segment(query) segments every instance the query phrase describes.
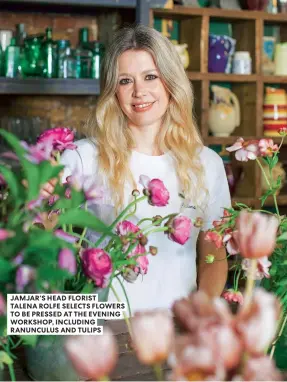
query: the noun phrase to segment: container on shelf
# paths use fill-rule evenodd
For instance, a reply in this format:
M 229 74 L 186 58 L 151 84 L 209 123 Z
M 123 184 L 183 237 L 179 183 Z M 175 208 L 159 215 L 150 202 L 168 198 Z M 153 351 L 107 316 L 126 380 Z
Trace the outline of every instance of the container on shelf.
M 64 57 L 63 60 L 63 64 L 62 77 L 60 78 L 68 78 L 66 79 L 72 78 L 76 78 L 77 74 L 77 62 L 75 57 L 75 53 L 74 49 L 72 49 L 68 47 L 67 49 L 66 47 L 66 52 Z
M 16 45 L 16 39 L 12 37 L 10 45 L 7 48 L 5 54 L 5 77 L 10 78 L 15 78 L 19 76 L 20 56 L 20 47 Z
M 262 63 L 262 70 L 263 74 L 268 75 L 273 75 L 275 70 L 274 55 L 276 38 L 271 36 L 264 36 L 263 38 L 263 42 Z
M 64 75 L 63 62 L 66 55 L 66 49 L 70 47 L 70 41 L 68 40 L 58 40 L 57 43 L 57 77 L 60 78 L 65 78 Z
M 44 41 L 43 42 L 42 46 L 43 54 L 42 52 L 43 58 L 43 77 L 48 78 L 53 78 L 57 77 L 56 73 L 57 63 L 57 55 L 55 42 L 53 41 L 52 34 L 52 28 L 46 28 L 46 36 Z
M 213 99 L 211 102 L 209 110 L 208 121 L 209 128 L 213 135 L 219 137 L 226 137 L 230 135 L 240 124 L 240 107 L 239 102 L 237 97 L 230 89 L 215 85 L 214 84 L 211 88 L 213 95 Z
M 22 66 L 22 73 L 24 77 L 40 77 L 42 76 L 44 60 L 43 61 L 42 43 L 45 37 L 42 33 L 38 35 L 31 35 L 27 37 L 24 41 L 24 46 Z
M 275 49 L 275 55 L 274 59 L 275 63 L 275 75 L 287 75 L 287 43 L 282 43 L 280 44 L 276 44 Z
M 264 98 L 263 111 L 263 127 L 265 136 L 274 137 L 281 135 L 277 132 L 281 128 L 287 128 L 287 102 L 286 93 L 284 89 L 273 88 L 271 87 L 266 87 L 266 93 Z
M 89 38 L 89 29 L 87 28 L 81 28 L 79 31 L 79 44 L 77 48 L 75 53 L 77 62 L 77 78 L 91 78 L 92 74 L 92 63 L 93 53 L 90 45 Z
M 228 36 L 224 35 L 220 35 L 210 34 L 209 37 L 208 63 L 208 72 L 226 73 L 230 73 L 231 67 L 232 57 L 234 53 L 236 44 L 236 40 Z
M 235 52 L 233 61 L 232 72 L 235 74 L 240 74 L 247 75 L 252 73 L 252 60 L 249 52 L 247 51 L 238 51 L 236 52 Z
M 100 79 L 100 69 L 103 57 L 105 52 L 105 48 L 103 44 L 101 42 L 97 41 L 94 41 L 90 43 L 90 46 L 92 50 L 92 65 L 91 78 L 96 79 Z

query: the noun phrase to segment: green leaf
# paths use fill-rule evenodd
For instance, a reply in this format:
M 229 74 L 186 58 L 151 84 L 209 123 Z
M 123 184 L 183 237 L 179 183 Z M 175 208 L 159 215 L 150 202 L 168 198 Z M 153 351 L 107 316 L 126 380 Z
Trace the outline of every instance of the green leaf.
M 10 278 L 10 275 L 14 268 L 12 264 L 8 261 L 0 257 L 0 279 L 2 283 L 8 282 Z
M 287 279 L 286 278 L 278 282 L 278 285 L 283 286 L 287 286 Z
M 53 267 L 54 266 L 48 266 L 44 265 L 38 269 L 38 275 L 40 279 L 50 282 L 49 281 L 55 282 L 59 281 L 63 281 L 66 279 L 72 278 L 71 277 L 71 275 L 67 270 Z
M 0 364 L 3 363 L 9 365 L 10 365 L 14 362 L 13 361 L 8 354 L 4 351 L 0 351 Z
M 87 282 L 84 286 L 81 292 L 83 294 L 89 294 L 93 292 L 95 288 L 95 285 L 93 283 Z
M 273 194 L 275 192 L 272 190 L 268 189 L 260 198 L 261 202 L 261 206 L 263 206 L 267 198 Z
M 0 129 L 0 134 L 14 150 L 15 152 L 19 157 L 19 159 L 23 158 L 23 155 L 25 155 L 26 151 L 22 145 L 21 144 L 20 140 L 13 134 L 4 129 Z
M 25 345 L 31 346 L 34 347 L 36 346 L 38 339 L 39 336 L 35 335 L 20 335 L 20 337 Z
M 40 171 L 38 167 L 38 164 L 33 163 L 23 158 L 22 163 L 28 184 L 27 193 L 28 193 L 27 197 L 28 201 L 34 200 L 38 199 L 40 192 Z
M 53 209 L 74 209 L 82 205 L 85 201 L 85 197 L 83 191 L 76 191 L 75 189 L 71 189 L 71 198 L 67 199 L 68 198 L 62 198 L 57 201 L 53 207 Z
M 6 336 L 7 334 L 7 317 L 5 316 L 0 316 L 0 336 Z
M 276 165 L 278 162 L 278 155 L 274 155 L 270 162 L 270 168 L 273 169 Z
M 18 183 L 17 179 L 14 174 L 12 170 L 8 169 L 6 166 L 0 165 L 0 172 L 3 176 L 5 180 L 9 187 L 11 193 L 14 199 L 17 200 L 18 194 Z
M 287 240 L 287 232 L 285 232 L 278 237 L 277 238 L 276 242 L 283 242 Z
M 88 211 L 80 209 L 76 209 L 70 210 L 59 216 L 59 224 L 63 225 L 64 224 L 71 224 L 75 226 L 80 228 L 84 228 L 86 227 L 100 233 L 107 233 L 111 232 L 111 231 L 107 225 L 105 224 L 93 214 Z
M 65 166 L 56 166 L 52 165 L 49 161 L 44 161 L 39 164 L 39 172 L 40 176 L 39 177 L 39 181 L 40 185 L 42 185 L 46 183 L 50 180 L 57 177 L 61 171 L 64 167 Z

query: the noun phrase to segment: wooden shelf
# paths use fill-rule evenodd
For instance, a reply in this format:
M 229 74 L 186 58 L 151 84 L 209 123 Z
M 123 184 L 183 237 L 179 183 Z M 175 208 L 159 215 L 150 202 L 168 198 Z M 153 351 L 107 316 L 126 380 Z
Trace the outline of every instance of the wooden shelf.
M 239 136 L 220 137 L 210 136 L 205 138 L 204 137 L 204 142 L 209 145 L 217 144 L 224 145 L 230 145 L 234 143 L 239 137 Z M 247 141 L 248 140 L 254 140 L 263 138 L 264 137 L 246 136 L 242 136 L 243 139 Z
M 100 88 L 99 81 L 94 79 L 48 79 L 38 78 L 16 79 L 5 78 L 1 77 L 0 80 L 0 94 L 27 95 L 98 95 L 100 92 Z
M 172 9 L 154 9 L 153 11 L 155 17 L 168 18 L 187 18 L 191 16 L 207 16 L 211 18 L 226 19 L 230 21 L 235 20 L 253 20 L 260 19 L 267 22 L 278 23 L 287 23 L 287 19 L 286 14 L 282 13 L 276 14 L 272 14 L 265 12 L 259 11 L 237 10 L 232 10 L 213 8 L 196 8 L 181 6 L 176 6 Z
M 278 206 L 287 206 L 287 195 L 279 195 L 278 194 L 277 199 Z M 274 206 L 274 201 L 272 197 L 268 197 L 270 198 L 267 198 L 265 205 L 266 206 L 270 207 Z
M 283 83 L 287 83 L 287 76 L 282 76 L 273 75 L 269 76 L 262 76 L 263 82 L 266 83 L 279 83 L 277 84 Z
M 257 75 L 239 75 L 235 74 L 215 73 L 203 73 L 197 72 L 187 71 L 187 74 L 190 80 L 205 80 L 221 82 L 255 82 L 259 79 Z M 286 79 L 287 81 L 287 76 Z
M 241 203 L 245 204 L 249 206 L 253 206 L 258 200 L 257 198 L 253 197 L 239 197 L 233 196 L 232 199 L 232 205 L 235 206 L 235 203 Z

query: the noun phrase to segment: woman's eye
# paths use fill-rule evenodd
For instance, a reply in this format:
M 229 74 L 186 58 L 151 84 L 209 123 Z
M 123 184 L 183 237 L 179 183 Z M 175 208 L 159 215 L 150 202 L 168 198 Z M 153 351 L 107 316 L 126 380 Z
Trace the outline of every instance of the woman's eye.
M 146 79 L 149 80 L 153 80 L 159 77 L 155 76 L 157 75 L 150 74 L 146 76 Z
M 125 85 L 131 82 L 131 80 L 127 78 L 123 78 L 125 79 L 121 79 L 119 82 L 120 85 Z

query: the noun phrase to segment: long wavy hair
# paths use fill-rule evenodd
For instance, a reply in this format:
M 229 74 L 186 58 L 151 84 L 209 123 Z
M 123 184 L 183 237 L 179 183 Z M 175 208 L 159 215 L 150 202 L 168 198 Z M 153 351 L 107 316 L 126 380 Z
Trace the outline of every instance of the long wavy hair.
M 185 198 L 199 205 L 198 201 L 202 198 L 202 193 L 205 187 L 203 167 L 199 159 L 199 153 L 203 146 L 193 114 L 194 97 L 191 85 L 179 57 L 173 45 L 168 39 L 152 28 L 141 25 L 133 27 L 126 27 L 119 30 L 116 34 L 106 53 L 101 69 L 101 93 L 94 109 L 85 126 L 85 134 L 96 143 L 98 150 L 98 172 L 105 176 L 112 192 L 116 208 L 119 209 L 123 207 L 124 199 L 124 185 L 127 180 L 134 188 L 136 184 L 129 167 L 131 149 L 135 146 L 131 132 L 128 126 L 127 118 L 120 108 L 116 95 L 118 83 L 118 60 L 121 54 L 128 50 L 145 50 L 152 55 L 159 72 L 161 79 L 170 95 L 170 101 L 162 122 L 162 126 L 157 137 L 158 148 L 162 152 L 170 151 L 174 158 L 177 173 Z

